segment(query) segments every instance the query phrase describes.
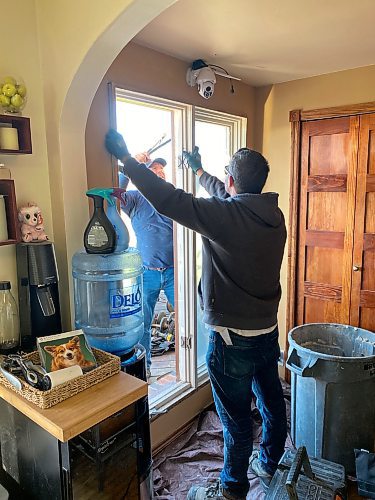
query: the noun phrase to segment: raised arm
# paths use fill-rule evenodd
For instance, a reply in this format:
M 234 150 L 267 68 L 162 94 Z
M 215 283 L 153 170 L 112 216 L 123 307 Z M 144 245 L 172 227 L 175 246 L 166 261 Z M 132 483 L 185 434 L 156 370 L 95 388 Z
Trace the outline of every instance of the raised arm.
M 205 236 L 211 239 L 216 239 L 218 228 L 217 224 L 212 224 L 212 220 L 220 220 L 220 214 L 222 209 L 220 201 L 215 198 L 206 199 L 202 198 L 196 198 L 191 194 L 180 189 L 176 189 L 173 185 L 159 178 L 143 164 L 139 164 L 138 161 L 131 157 L 122 136 L 112 129 L 106 136 L 106 147 L 108 151 L 119 159 L 124 164 L 123 171 L 137 187 L 142 194 L 148 199 L 159 213 L 163 214 L 185 226 L 196 231 Z
M 221 198 L 226 198 L 230 195 L 226 192 L 224 183 L 216 177 L 211 175 L 204 171 L 201 160 L 201 156 L 199 153 L 199 148 L 195 147 L 191 153 L 184 151 L 182 156 L 187 164 L 197 176 L 202 187 L 212 196 L 217 196 Z
M 228 198 L 230 195 L 226 191 L 224 183 L 215 176 L 211 175 L 206 172 L 202 170 L 202 172 L 199 177 L 199 181 L 202 186 L 211 196 L 216 196 L 222 198 Z

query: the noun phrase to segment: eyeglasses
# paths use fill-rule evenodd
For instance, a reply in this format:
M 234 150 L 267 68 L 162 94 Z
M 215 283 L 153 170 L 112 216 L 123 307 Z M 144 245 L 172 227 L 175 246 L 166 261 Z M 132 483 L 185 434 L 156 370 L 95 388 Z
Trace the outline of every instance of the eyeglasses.
M 227 164 L 224 168 L 225 174 L 227 175 L 231 175 L 232 177 L 232 174 L 230 170 L 229 171 L 229 167 Z

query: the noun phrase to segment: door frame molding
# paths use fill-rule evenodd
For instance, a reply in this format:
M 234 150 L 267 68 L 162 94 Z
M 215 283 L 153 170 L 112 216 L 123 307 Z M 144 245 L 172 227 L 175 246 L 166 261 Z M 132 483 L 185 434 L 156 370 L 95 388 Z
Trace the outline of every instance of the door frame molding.
M 300 168 L 301 138 L 302 122 L 316 120 L 349 116 L 361 115 L 375 112 L 375 101 L 371 102 L 327 108 L 307 110 L 297 109 L 290 111 L 289 116 L 289 120 L 291 124 L 291 156 L 290 179 L 289 213 L 288 236 L 288 258 L 287 281 L 287 302 L 286 329 L 287 333 L 295 326 L 296 308 L 297 260 L 298 224 L 298 211 L 300 192 Z M 287 354 L 289 347 L 288 336 L 286 339 L 285 360 L 287 359 Z M 290 372 L 286 368 L 286 378 L 290 383 Z

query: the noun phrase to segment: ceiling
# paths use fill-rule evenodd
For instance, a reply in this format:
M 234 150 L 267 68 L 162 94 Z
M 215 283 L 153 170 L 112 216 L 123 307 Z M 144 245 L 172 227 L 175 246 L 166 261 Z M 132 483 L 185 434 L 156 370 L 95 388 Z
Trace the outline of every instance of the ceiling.
M 134 42 L 186 61 L 188 66 L 193 60 L 201 58 L 210 63 L 222 66 L 231 74 L 254 86 L 260 86 L 283 82 L 375 64 L 375 0 L 178 0 L 174 5 L 165 11 L 142 30 L 135 38 Z

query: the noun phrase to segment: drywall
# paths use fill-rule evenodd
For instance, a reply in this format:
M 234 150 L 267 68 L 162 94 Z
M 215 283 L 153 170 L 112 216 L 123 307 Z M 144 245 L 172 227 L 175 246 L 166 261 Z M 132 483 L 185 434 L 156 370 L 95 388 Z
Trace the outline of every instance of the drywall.
M 247 142 L 250 147 L 253 142 L 254 89 L 241 82 L 234 82 L 235 88 L 235 93 L 231 95 L 229 81 L 218 77 L 213 97 L 207 100 L 201 97 L 196 88 L 189 87 L 186 82 L 186 71 L 189 65 L 185 62 L 136 44 L 130 43 L 122 50 L 109 69 L 99 87 L 91 106 L 86 129 L 86 155 L 88 182 L 88 186 L 110 185 L 112 178 L 110 158 L 103 148 L 103 138 L 109 127 L 109 102 L 107 86 L 107 82 L 113 82 L 127 90 L 135 91 L 237 115 L 248 117 Z
M 289 112 L 294 109 L 310 109 L 321 108 L 375 101 L 375 66 L 360 68 L 312 78 L 304 79 L 277 85 L 256 89 L 256 114 L 255 147 L 260 149 L 269 160 L 271 171 L 266 188 L 270 191 L 276 191 L 280 193 L 280 205 L 286 217 L 287 224 L 289 219 L 289 189 L 291 148 Z M 283 293 L 279 316 L 281 345 L 285 346 L 286 328 L 287 259 L 284 257 L 281 276 Z

